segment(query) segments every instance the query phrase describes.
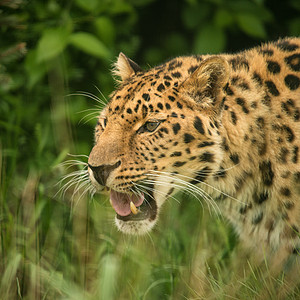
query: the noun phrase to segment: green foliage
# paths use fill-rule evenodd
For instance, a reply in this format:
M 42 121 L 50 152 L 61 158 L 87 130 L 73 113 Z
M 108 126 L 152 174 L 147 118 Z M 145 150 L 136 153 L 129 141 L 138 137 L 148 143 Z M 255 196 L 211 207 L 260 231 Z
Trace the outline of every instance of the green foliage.
M 243 31 L 251 36 L 259 38 L 266 38 L 266 32 L 262 22 L 257 16 L 246 13 L 245 14 L 241 14 L 237 16 L 237 21 L 240 27 Z
M 111 57 L 111 54 L 107 47 L 98 39 L 95 36 L 88 33 L 82 32 L 78 32 L 73 34 L 69 37 L 69 41 L 72 45 L 85 52 L 88 54 L 92 55 L 99 58 L 108 59 Z
M 197 54 L 198 53 L 213 53 L 211 54 L 220 53 L 224 48 L 224 47 L 226 39 L 225 35 L 222 29 L 221 28 L 214 25 L 209 24 L 200 29 L 196 37 L 195 42 L 194 48 Z
M 229 0 L 187 0 L 183 1 L 135 0 L 85 0 L 63 1 L 54 0 L 38 1 L 13 0 L 0 2 L 1 43 L 0 48 L 0 228 L 0 299 L 160 299 L 189 297 L 225 299 L 225 295 L 232 293 L 240 299 L 251 299 L 267 287 L 259 270 L 253 270 L 237 256 L 237 240 L 231 229 L 217 217 L 210 217 L 197 201 L 183 194 L 178 195 L 179 204 L 171 199 L 164 210 L 160 224 L 150 236 L 139 238 L 123 236 L 113 227 L 113 212 L 106 198 L 101 196 L 82 197 L 77 193 L 71 197 L 77 186 L 72 186 L 61 196 L 59 182 L 62 176 L 81 169 L 82 165 L 58 165 L 68 159 L 79 159 L 85 161 L 85 157 L 72 157 L 67 154 L 88 155 L 93 143 L 93 128 L 96 116 L 114 87 L 110 72 L 114 58 L 122 51 L 146 67 L 155 65 L 172 56 L 193 53 L 214 53 L 239 50 L 256 44 L 263 40 L 275 39 L 281 36 L 300 34 L 299 1 Z M 198 292 L 192 284 L 194 275 L 201 283 Z M 241 267 L 244 271 L 236 285 L 236 275 Z M 83 92 L 95 94 L 95 97 Z M 290 298 L 300 296 L 292 294 Z
M 60 27 L 62 28 L 54 28 L 48 29 L 43 32 L 43 34 L 38 43 L 37 51 L 37 55 L 36 59 L 38 63 L 45 62 L 43 61 L 48 61 L 60 54 L 65 48 L 66 47 L 69 35 L 70 34 L 68 29 L 64 28 Z M 30 73 L 30 68 L 29 71 Z

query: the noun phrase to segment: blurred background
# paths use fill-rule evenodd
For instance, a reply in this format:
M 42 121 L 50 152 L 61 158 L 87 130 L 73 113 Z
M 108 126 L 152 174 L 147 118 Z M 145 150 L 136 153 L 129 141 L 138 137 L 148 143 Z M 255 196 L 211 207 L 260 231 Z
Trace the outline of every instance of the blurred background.
M 93 132 L 97 114 L 115 87 L 110 70 L 120 50 L 146 69 L 178 55 L 234 52 L 285 36 L 300 36 L 300 4 L 299 0 L 133 0 L 0 0 L 0 234 L 0 299 L 185 299 L 189 297 L 196 299 L 253 299 L 262 291 L 266 291 L 270 299 L 277 299 L 273 287 L 281 284 L 280 280 L 265 283 L 263 271 L 252 269 L 247 260 L 247 254 L 241 255 L 238 241 L 231 228 L 224 219 L 209 212 L 199 201 L 184 193 L 177 195 L 178 202 L 170 199 L 164 209 L 159 224 L 152 233 L 144 237 L 131 237 L 120 234 L 113 225 L 114 213 L 107 198 L 96 195 L 92 198 L 77 189 L 76 181 L 83 167 L 93 143 Z M 290 294 L 288 299 L 300 299 L 300 294 L 297 290 Z M 102 99 L 98 103 L 94 96 Z

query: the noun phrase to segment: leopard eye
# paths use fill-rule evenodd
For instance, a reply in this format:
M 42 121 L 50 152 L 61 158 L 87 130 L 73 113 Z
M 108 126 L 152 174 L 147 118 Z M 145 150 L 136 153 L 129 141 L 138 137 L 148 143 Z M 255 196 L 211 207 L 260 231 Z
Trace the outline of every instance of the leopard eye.
M 160 122 L 156 121 L 152 121 L 150 122 L 151 121 L 145 123 L 145 129 L 150 132 L 152 132 L 159 126 Z
M 158 126 L 159 126 L 160 122 L 158 121 L 147 121 L 138 131 L 138 133 L 148 132 L 152 132 L 155 131 Z

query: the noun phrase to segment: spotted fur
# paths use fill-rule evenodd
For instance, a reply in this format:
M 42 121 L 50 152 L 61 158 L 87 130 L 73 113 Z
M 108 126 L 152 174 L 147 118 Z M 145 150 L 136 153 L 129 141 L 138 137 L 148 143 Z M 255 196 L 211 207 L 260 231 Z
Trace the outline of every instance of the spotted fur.
M 299 235 L 300 223 L 300 38 L 287 38 L 236 54 L 202 55 L 178 57 L 145 72 L 121 52 L 114 73 L 121 78 L 120 85 L 111 95 L 109 103 L 101 113 L 95 132 L 95 145 L 89 157 L 89 165 L 93 167 L 106 166 L 101 172 L 106 172 L 104 185 L 119 192 L 130 193 L 141 190 L 145 193 L 152 191 L 153 205 L 158 212 L 145 220 L 116 218 L 117 225 L 121 231 L 135 234 L 144 233 L 151 229 L 157 220 L 159 210 L 164 201 L 181 188 L 201 196 L 216 210 L 228 218 L 243 241 L 250 246 L 268 250 L 272 253 L 296 254 L 300 244 Z M 90 170 L 91 179 L 98 187 L 97 171 Z M 158 125 L 153 131 L 148 130 L 152 125 Z

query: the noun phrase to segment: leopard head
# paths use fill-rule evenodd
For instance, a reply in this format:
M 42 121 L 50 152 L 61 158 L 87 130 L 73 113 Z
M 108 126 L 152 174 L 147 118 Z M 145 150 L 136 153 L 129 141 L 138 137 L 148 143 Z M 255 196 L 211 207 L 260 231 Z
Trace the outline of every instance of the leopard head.
M 120 85 L 111 95 L 109 103 L 101 113 L 95 131 L 95 144 L 89 156 L 88 169 L 91 183 L 100 191 L 105 189 L 110 192 L 110 202 L 116 213 L 116 225 L 122 232 L 134 234 L 143 234 L 149 231 L 157 221 L 160 209 L 167 198 L 182 188 L 193 191 L 193 185 L 203 182 L 218 170 L 222 157 L 219 129 L 221 125 L 220 119 L 224 98 L 223 88 L 228 79 L 228 63 L 222 58 L 217 56 L 209 58 L 179 58 L 144 72 L 138 65 L 121 53 L 117 61 L 115 73 L 121 78 Z M 190 64 L 194 66 L 192 70 Z

